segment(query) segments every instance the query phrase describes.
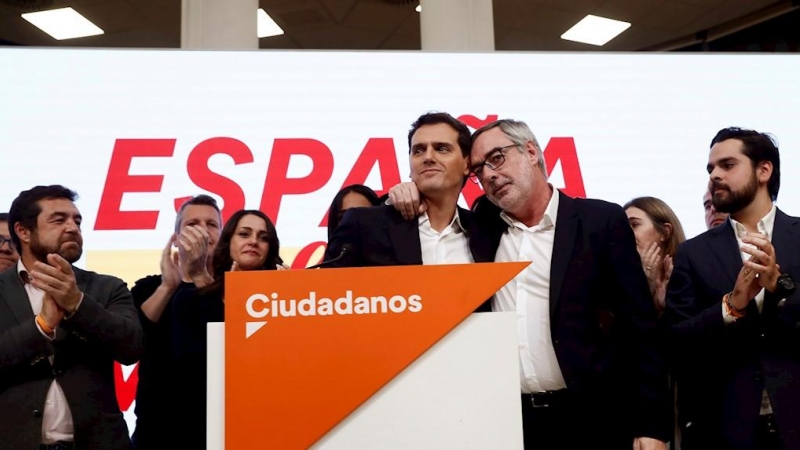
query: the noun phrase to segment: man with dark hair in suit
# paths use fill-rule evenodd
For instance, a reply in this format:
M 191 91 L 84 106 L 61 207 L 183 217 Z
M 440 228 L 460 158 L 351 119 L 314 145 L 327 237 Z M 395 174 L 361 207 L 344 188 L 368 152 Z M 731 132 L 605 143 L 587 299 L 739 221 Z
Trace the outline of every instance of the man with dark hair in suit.
M 78 449 L 129 449 L 130 445 L 127 427 L 116 399 L 113 371 L 114 361 L 129 365 L 137 361 L 143 349 L 143 335 L 130 294 L 124 283 L 116 278 L 79 269 L 71 265 L 82 255 L 81 215 L 74 204 L 76 193 L 62 186 L 36 186 L 22 193 L 13 201 L 9 215 L 11 237 L 20 255 L 16 270 L 8 270 L 0 274 L 0 440 L 4 448 L 49 450 Z
M 526 123 L 501 119 L 474 132 L 470 162 L 473 179 L 481 184 L 491 204 L 480 204 L 482 231 L 492 242 L 494 262 L 527 261 L 533 262 L 494 296 L 492 311 L 516 311 L 518 318 L 521 399 L 525 448 L 536 449 L 602 448 L 607 449 L 664 449 L 671 432 L 669 390 L 665 363 L 655 344 L 656 313 L 626 215 L 620 206 L 597 200 L 569 198 L 549 184 L 541 147 Z M 413 186 L 407 185 L 392 190 L 390 196 L 405 210 L 418 211 L 413 202 Z
M 8 213 L 0 213 L 0 272 L 16 265 L 19 257 L 17 253 L 10 234 L 8 220 Z
M 428 209 L 418 218 L 405 219 L 391 206 L 380 206 L 369 208 L 357 208 L 349 210 L 330 239 L 325 258 L 329 267 L 346 267 L 423 264 L 448 264 L 490 261 L 492 255 L 487 241 L 480 239 L 480 234 L 473 239 L 477 226 L 470 212 L 457 206 L 459 195 L 469 173 L 468 162 L 471 141 L 468 127 L 447 113 L 429 113 L 421 116 L 414 122 L 408 136 L 411 177 L 428 200 Z
M 706 449 L 800 449 L 800 298 L 793 283 L 800 275 L 800 219 L 787 215 L 775 206 L 780 184 L 780 157 L 775 141 L 767 134 L 739 128 L 725 128 L 712 139 L 707 167 L 713 205 L 716 210 L 730 215 L 727 221 L 682 244 L 675 257 L 674 270 L 668 287 L 664 319 L 670 330 L 670 342 L 674 349 L 676 383 L 678 387 L 678 411 L 683 450 Z

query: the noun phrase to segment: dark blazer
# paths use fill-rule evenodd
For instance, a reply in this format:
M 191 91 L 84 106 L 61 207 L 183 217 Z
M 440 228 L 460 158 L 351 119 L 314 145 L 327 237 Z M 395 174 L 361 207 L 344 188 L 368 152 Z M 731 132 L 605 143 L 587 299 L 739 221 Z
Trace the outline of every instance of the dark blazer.
M 193 285 L 185 284 L 175 292 L 172 299 L 171 336 L 170 346 L 174 356 L 174 377 L 176 381 L 171 396 L 182 409 L 180 424 L 173 424 L 173 430 L 181 437 L 173 448 L 200 449 L 206 448 L 207 382 L 207 324 L 213 322 L 224 322 L 225 307 L 221 291 L 202 295 Z
M 420 241 L 418 219 L 406 220 L 392 207 L 386 205 L 366 208 L 354 208 L 348 211 L 333 234 L 328 244 L 324 259 L 326 267 L 354 267 L 400 265 L 423 265 Z M 493 262 L 495 250 L 471 212 L 462 208 L 458 207 L 459 220 L 466 233 L 474 262 Z M 490 303 L 486 302 L 477 311 L 490 311 Z
M 784 300 L 766 291 L 762 312 L 758 312 L 755 302 L 750 302 L 745 316 L 732 324 L 724 325 L 721 298 L 733 289 L 742 261 L 736 237 L 729 221 L 684 243 L 676 254 L 674 271 L 668 287 L 664 322 L 668 325 L 678 390 L 678 407 L 683 449 L 752 449 L 763 391 L 766 387 L 785 449 L 800 449 L 800 290 Z M 796 280 L 800 280 L 800 220 L 777 210 L 772 236 L 772 241 L 782 273 L 788 273 Z
M 79 289 L 85 294 L 81 305 L 71 318 L 63 320 L 57 329 L 55 341 L 49 340 L 38 331 L 26 292 L 14 266 L 0 274 L 0 449 L 36 450 L 41 442 L 42 412 L 47 392 L 56 377 L 66 397 L 72 414 L 76 449 L 129 449 L 130 445 L 128 430 L 116 398 L 113 371 L 113 361 L 128 365 L 137 361 L 143 349 L 143 334 L 131 296 L 124 282 L 117 278 L 73 268 Z M 47 360 L 54 355 L 54 366 Z
M 598 200 L 571 198 L 558 191 L 559 201 L 551 264 L 549 301 L 552 340 L 559 365 L 569 390 L 593 411 L 589 420 L 602 422 L 608 426 L 599 427 L 629 439 L 640 435 L 670 441 L 672 428 L 668 379 L 663 353 L 656 343 L 656 313 L 628 220 L 621 206 Z M 499 209 L 484 212 L 480 219 L 492 237 L 494 249 L 509 226 L 499 216 Z M 582 428 L 576 425 L 576 433 Z
M 174 406 L 179 404 L 176 389 L 186 383 L 186 379 L 182 379 L 172 350 L 171 339 L 171 330 L 173 309 L 173 301 L 168 301 L 158 321 L 153 323 L 142 310 L 142 306 L 158 288 L 162 281 L 160 275 L 151 275 L 136 281 L 131 292 L 145 336 L 145 350 L 137 366 L 138 376 L 135 411 L 136 421 L 134 432 L 131 438 L 133 446 L 136 450 L 169 450 L 181 447 L 186 441 L 186 433 L 176 433 L 175 412 Z M 177 290 L 194 286 L 185 282 L 178 286 Z

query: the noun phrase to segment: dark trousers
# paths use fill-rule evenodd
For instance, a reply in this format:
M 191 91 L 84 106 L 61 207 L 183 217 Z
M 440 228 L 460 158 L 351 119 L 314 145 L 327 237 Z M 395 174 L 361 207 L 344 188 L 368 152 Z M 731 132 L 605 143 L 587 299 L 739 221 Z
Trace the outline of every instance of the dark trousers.
M 755 449 L 762 450 L 783 450 L 784 446 L 776 425 L 775 419 L 773 414 L 762 416 L 760 416 L 755 439 Z
M 720 431 L 719 426 L 707 426 L 703 428 L 692 427 L 683 429 L 681 446 L 682 450 L 698 450 L 715 449 L 726 450 L 730 449 L 763 450 L 782 450 L 786 449 L 773 414 L 758 417 L 753 434 L 748 433 L 745 439 L 731 437 L 731 429 Z
M 541 401 L 548 406 L 536 406 L 530 396 L 522 395 L 523 436 L 526 450 L 575 449 L 585 448 L 611 450 L 630 450 L 632 446 L 632 438 L 625 432 L 627 424 L 619 423 L 619 415 L 614 410 L 616 404 L 604 402 L 600 404 L 568 394 L 561 394 L 548 401 Z

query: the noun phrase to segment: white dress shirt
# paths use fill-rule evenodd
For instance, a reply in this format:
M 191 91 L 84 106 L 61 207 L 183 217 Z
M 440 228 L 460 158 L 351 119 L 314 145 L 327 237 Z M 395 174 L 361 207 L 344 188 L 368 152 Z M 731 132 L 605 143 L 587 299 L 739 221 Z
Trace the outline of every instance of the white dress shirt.
M 529 393 L 565 389 L 566 384 L 559 366 L 553 345 L 551 335 L 549 298 L 550 286 L 550 273 L 559 201 L 558 191 L 549 186 L 553 192 L 543 217 L 538 224 L 529 227 L 502 212 L 501 216 L 510 226 L 503 235 L 495 258 L 495 262 L 533 261 L 528 267 L 498 291 L 493 302 L 493 311 L 511 311 L 517 313 L 517 329 L 520 360 L 520 380 L 522 393 Z
M 765 235 L 770 242 L 772 237 L 776 212 L 776 207 L 774 203 L 771 209 L 757 224 L 757 231 Z M 751 244 L 747 244 L 742 241 L 742 238 L 747 235 L 747 231 L 744 225 L 729 217 L 729 222 L 734 230 L 739 248 L 743 247 L 756 248 Z M 762 392 L 762 403 L 760 413 L 762 415 L 773 413 L 766 389 Z M 759 313 L 762 311 L 765 294 L 765 289 L 762 288 L 754 299 Z M 735 318 L 729 314 L 723 304 L 723 318 L 726 324 L 734 323 Z M 739 251 L 743 260 L 749 259 L 750 255 L 742 251 Z
M 439 232 L 432 228 L 427 212 L 419 216 L 418 225 L 423 265 L 473 263 L 474 261 L 469 246 L 468 237 L 460 222 L 461 221 L 457 210 L 449 225 Z
M 59 441 L 73 441 L 74 428 L 70 409 L 65 394 L 55 379 L 51 384 L 46 397 L 43 409 L 42 436 L 42 444 L 53 444 Z M 34 315 L 38 315 L 41 311 L 43 302 L 44 292 L 25 281 L 30 278 L 21 258 L 17 265 L 18 274 L 24 285 Z M 37 323 L 37 327 L 44 336 L 50 339 L 43 331 Z M 50 356 L 49 360 L 52 365 L 54 358 Z

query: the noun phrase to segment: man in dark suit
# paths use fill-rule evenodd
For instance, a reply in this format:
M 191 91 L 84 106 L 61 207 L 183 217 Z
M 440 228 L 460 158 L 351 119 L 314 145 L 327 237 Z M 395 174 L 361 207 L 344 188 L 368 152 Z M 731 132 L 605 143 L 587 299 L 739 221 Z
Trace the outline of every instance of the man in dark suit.
M 533 261 L 527 269 L 498 292 L 493 303 L 493 311 L 517 311 L 519 318 L 520 381 L 522 390 L 523 428 L 526 448 L 580 448 L 586 446 L 609 448 L 663 449 L 670 432 L 668 389 L 665 366 L 654 342 L 656 315 L 631 230 L 621 206 L 595 200 L 570 198 L 549 185 L 541 147 L 526 123 L 501 119 L 474 132 L 470 168 L 482 185 L 489 200 L 502 210 L 486 231 L 493 237 L 496 250 L 495 261 Z
M 81 216 L 73 202 L 77 194 L 62 186 L 38 186 L 23 192 L 12 203 L 9 217 L 12 239 L 21 256 L 17 266 L 0 274 L 0 449 L 129 449 L 130 445 L 127 426 L 117 403 L 114 386 L 113 363 L 131 364 L 138 360 L 143 348 L 142 330 L 129 292 L 124 283 L 116 278 L 82 270 L 71 265 L 82 255 Z
M 684 450 L 707 449 L 800 449 L 800 295 L 794 290 L 794 282 L 800 275 L 800 220 L 785 214 L 775 206 L 780 184 L 780 162 L 778 148 L 768 135 L 750 130 L 728 128 L 720 131 L 712 141 L 707 168 L 710 175 L 709 185 L 715 210 L 731 214 L 726 222 L 686 242 L 679 248 L 667 294 L 664 322 L 669 326 L 671 345 L 674 349 L 676 383 L 678 390 L 678 413 Z
M 413 124 L 408 136 L 411 177 L 428 200 L 428 209 L 418 218 L 405 219 L 391 206 L 351 209 L 344 217 L 328 244 L 325 259 L 329 267 L 347 267 L 426 264 L 448 264 L 492 261 L 493 254 L 488 241 L 483 239 L 470 212 L 456 205 L 469 171 L 467 164 L 471 141 L 469 131 L 465 125 L 446 113 L 428 113 L 418 118 Z
M 478 221 L 496 253 L 493 261 L 532 261 L 531 265 L 496 294 L 491 308 L 495 311 L 514 311 L 518 316 L 521 390 L 525 447 L 534 449 L 591 448 L 628 449 L 664 449 L 671 431 L 668 385 L 664 361 L 655 343 L 656 314 L 636 249 L 634 237 L 622 207 L 597 200 L 573 199 L 559 192 L 549 184 L 540 145 L 526 123 L 501 119 L 474 132 L 470 162 L 472 177 L 482 185 L 491 204 L 481 203 Z M 413 184 L 395 187 L 389 195 L 405 213 L 418 211 Z

